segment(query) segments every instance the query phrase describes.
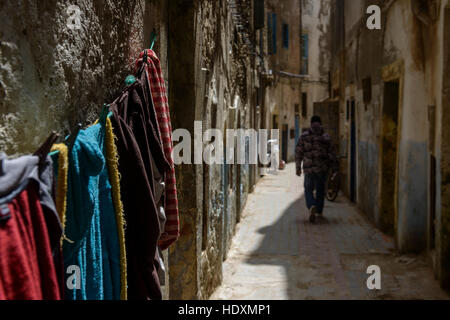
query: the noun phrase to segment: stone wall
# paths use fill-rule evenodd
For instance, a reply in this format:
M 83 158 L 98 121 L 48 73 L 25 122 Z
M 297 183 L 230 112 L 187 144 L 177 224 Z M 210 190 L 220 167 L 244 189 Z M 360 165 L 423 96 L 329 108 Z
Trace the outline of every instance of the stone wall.
M 251 40 L 251 1 L 235 1 L 234 5 L 225 1 L 188 1 L 178 0 L 170 3 L 169 12 L 169 45 L 170 100 L 174 114 L 173 123 L 174 129 L 180 128 L 187 129 L 193 138 L 195 134 L 194 120 L 201 123 L 201 135 L 208 129 L 218 129 L 224 134 L 226 129 L 251 128 L 251 115 L 254 109 L 252 102 L 252 63 L 246 37 Z M 253 166 L 206 164 L 178 165 L 177 172 L 181 218 L 181 238 L 170 251 L 170 297 L 174 299 L 206 299 L 220 283 L 222 279 L 222 263 L 231 244 L 236 224 L 250 188 L 250 172 L 255 171 Z M 203 141 L 203 148 L 207 146 L 210 141 Z M 244 28 L 238 30 L 238 24 L 244 24 Z M 232 16 L 240 16 L 240 23 Z M 197 143 L 201 143 L 201 137 L 197 136 Z
M 168 65 L 167 56 L 167 10 L 168 0 L 136 1 L 30 1 L 18 3 L 3 0 L 0 4 L 0 150 L 11 156 L 34 152 L 53 130 L 64 136 L 70 133 L 77 123 L 81 123 L 85 126 L 95 120 L 103 104 L 110 102 L 119 94 L 124 86 L 125 77 L 134 71 L 134 62 L 141 50 L 150 46 L 150 34 L 154 30 L 158 33 L 154 48 L 160 59 L 167 80 Z M 169 278 L 166 274 L 166 281 L 163 287 L 164 297 L 168 298 Z
M 146 40 L 146 30 L 149 40 L 149 3 L 145 1 L 127 1 L 123 2 L 111 1 L 36 1 L 28 0 L 18 4 L 13 1 L 1 1 L 0 13 L 0 149 L 11 155 L 32 152 L 41 144 L 53 129 L 61 133 L 67 133 L 79 122 L 86 124 L 94 120 L 103 103 L 111 101 L 120 91 L 124 84 L 124 79 L 132 70 L 133 63 Z M 74 20 L 70 19 L 77 14 L 68 12 L 70 4 L 75 4 L 80 12 L 80 28 L 74 27 Z
M 265 84 L 259 78 L 256 59 L 267 61 L 263 51 L 260 58 L 255 56 L 252 4 L 250 0 L 221 1 L 191 0 L 75 1 L 30 1 L 17 5 L 11 2 L 0 2 L 0 150 L 12 155 L 34 152 L 53 129 L 66 136 L 78 122 L 88 126 L 96 118 L 103 104 L 112 101 L 123 89 L 125 77 L 133 71 L 134 62 L 139 52 L 150 45 L 150 34 L 154 28 L 158 38 L 154 49 L 161 60 L 168 88 L 173 129 L 187 129 L 191 134 L 193 147 L 195 138 L 194 121 L 202 122 L 202 132 L 210 128 L 220 129 L 259 128 L 263 121 L 257 90 Z M 248 195 L 259 178 L 258 167 L 254 165 L 228 165 L 184 164 L 176 167 L 181 235 L 165 257 L 169 266 L 164 293 L 166 298 L 179 299 L 206 299 L 220 283 L 222 276 L 221 269 Z M 298 82 L 282 79 L 276 96 L 283 111 L 280 115 L 292 129 L 294 104 L 298 103 Z M 292 26 L 291 39 L 291 50 L 284 52 L 282 58 L 289 62 L 299 56 L 298 25 L 294 15 L 289 17 Z M 80 26 L 73 18 L 77 11 L 68 11 L 70 4 L 79 8 Z M 294 72 L 298 69 L 294 61 L 282 71 Z M 284 11 L 289 12 L 291 8 L 283 3 Z M 290 138 L 289 147 L 293 154 L 293 144 Z

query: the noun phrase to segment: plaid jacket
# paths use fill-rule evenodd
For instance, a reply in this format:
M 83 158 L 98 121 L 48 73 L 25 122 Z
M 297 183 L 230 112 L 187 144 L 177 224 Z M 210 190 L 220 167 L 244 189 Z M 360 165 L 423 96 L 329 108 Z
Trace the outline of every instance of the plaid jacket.
M 314 124 L 312 127 L 304 131 L 301 136 L 296 147 L 296 164 L 297 172 L 302 172 L 302 162 L 303 164 L 303 170 L 304 174 L 325 172 L 332 168 L 337 172 L 338 166 L 338 162 L 335 153 L 333 144 L 329 135 L 323 130 L 322 126 Z
M 165 183 L 165 207 L 166 221 L 164 229 L 158 244 L 163 251 L 179 238 L 179 219 L 177 193 L 174 163 L 172 156 L 173 145 L 172 138 L 172 130 L 170 117 L 170 113 L 165 82 L 161 68 L 160 61 L 153 50 L 147 49 L 147 66 L 146 71 L 148 74 L 153 102 L 157 116 L 158 130 L 163 146 L 165 155 L 172 169 L 166 172 Z M 142 64 L 145 51 L 142 51 L 136 63 L 136 71 Z

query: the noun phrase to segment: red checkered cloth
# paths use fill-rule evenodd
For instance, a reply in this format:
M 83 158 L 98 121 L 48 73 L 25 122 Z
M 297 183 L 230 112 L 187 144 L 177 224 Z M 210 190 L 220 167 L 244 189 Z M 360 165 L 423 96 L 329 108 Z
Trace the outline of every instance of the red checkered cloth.
M 174 163 L 172 156 L 173 145 L 172 138 L 172 131 L 167 93 L 164 79 L 159 60 L 154 51 L 147 48 L 147 66 L 146 70 L 150 84 L 152 99 L 156 111 L 160 137 L 162 141 L 165 155 L 171 167 L 170 171 L 166 172 L 165 183 L 165 206 L 166 222 L 164 231 L 158 243 L 161 249 L 165 250 L 179 238 L 179 219 L 177 193 Z M 145 51 L 141 51 L 139 58 L 136 62 L 136 71 L 142 64 Z

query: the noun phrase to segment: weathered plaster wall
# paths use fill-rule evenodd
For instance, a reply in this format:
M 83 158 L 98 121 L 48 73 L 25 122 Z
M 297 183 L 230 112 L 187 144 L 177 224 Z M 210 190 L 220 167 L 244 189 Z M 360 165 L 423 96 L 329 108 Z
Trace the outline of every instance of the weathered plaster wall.
M 450 32 L 445 26 L 445 14 L 448 1 L 424 1 L 430 8 L 428 24 L 422 23 L 411 6 L 416 1 L 399 0 L 393 1 L 336 1 L 332 3 L 330 19 L 332 39 L 331 75 L 332 98 L 341 101 L 340 120 L 341 152 L 348 156 L 341 161 L 341 170 L 345 183 L 342 189 L 349 195 L 350 116 L 348 107 L 354 99 L 356 108 L 357 148 L 357 204 L 378 226 L 382 226 L 381 201 L 382 148 L 384 97 L 384 81 L 397 80 L 400 84 L 400 100 L 398 157 L 395 161 L 398 171 L 396 182 L 397 194 L 395 202 L 396 210 L 396 235 L 398 248 L 402 251 L 420 251 L 429 246 L 437 275 L 443 284 L 448 283 L 449 274 L 448 225 L 445 199 L 448 195 L 447 181 L 441 176 L 446 174 L 449 161 L 442 149 L 447 147 L 445 132 L 446 103 L 445 86 L 449 72 L 445 71 L 446 41 Z M 382 9 L 382 31 L 367 30 L 365 9 L 371 4 L 378 4 Z M 430 154 L 437 158 L 436 189 L 436 203 L 431 202 L 429 184 L 434 181 L 430 175 Z M 364 102 L 362 80 L 371 77 L 371 102 Z M 436 239 L 431 238 L 432 221 L 430 208 L 436 208 Z M 341 51 L 342 34 L 343 30 L 345 34 L 345 51 Z M 436 9 L 436 16 L 433 11 L 434 4 Z M 339 9 L 344 5 L 343 12 Z
M 253 71 L 248 48 L 245 41 L 245 32 L 237 32 L 236 27 L 237 23 L 233 19 L 231 3 L 223 1 L 188 1 L 181 0 L 169 5 L 169 19 L 174 22 L 169 24 L 170 45 L 169 60 L 171 85 L 170 90 L 171 103 L 174 108 L 174 128 L 186 128 L 194 138 L 194 121 L 201 121 L 203 133 L 208 129 L 218 129 L 225 135 L 227 129 L 250 128 L 250 116 L 254 108 L 251 101 L 252 79 Z M 179 166 L 177 171 L 181 220 L 181 237 L 170 252 L 170 277 L 171 281 L 170 294 L 171 299 L 206 299 L 220 283 L 222 279 L 222 263 L 231 244 L 239 214 L 250 190 L 250 167 L 237 165 L 199 164 Z M 236 1 L 239 15 L 250 14 L 249 1 Z M 243 21 L 251 21 L 250 17 L 243 17 Z M 204 148 L 210 141 L 203 141 Z M 251 30 L 250 24 L 245 30 Z M 225 136 L 217 138 L 225 140 Z
M 19 5 L 12 1 L 1 1 L 0 9 L 0 149 L 11 155 L 32 152 L 41 144 L 53 129 L 65 134 L 78 122 L 87 123 L 93 120 L 104 102 L 110 101 L 120 92 L 125 77 L 132 69 L 133 62 L 145 42 L 144 37 L 149 26 L 149 3 L 142 1 L 117 2 L 111 1 L 78 1 L 74 3 L 67 1 L 31 1 L 24 1 Z M 72 30 L 67 26 L 69 19 L 68 8 L 70 4 L 75 4 L 79 7 L 81 28 Z
M 431 65 L 428 75 L 429 76 L 434 98 L 432 102 L 436 102 L 436 122 L 434 151 L 437 159 L 436 196 L 436 231 L 434 259 L 435 271 L 443 287 L 450 288 L 450 175 L 450 125 L 450 98 L 449 94 L 450 90 L 450 72 L 449 67 L 450 63 L 449 58 L 450 47 L 447 39 L 450 37 L 450 2 L 441 0 L 438 23 L 434 30 L 428 31 L 435 36 L 430 38 L 433 44 L 434 51 L 438 57 Z M 438 41 L 432 41 L 436 37 Z
M 35 151 L 50 133 L 53 129 L 63 135 L 68 134 L 77 122 L 87 125 L 95 120 L 103 103 L 112 101 L 123 88 L 125 77 L 134 71 L 134 62 L 141 50 L 150 45 L 150 34 L 154 28 L 158 36 L 154 48 L 160 59 L 167 84 L 168 82 L 167 37 L 167 12 L 168 0 L 160 0 L 124 2 L 110 1 L 23 1 L 19 4 L 9 1 L 0 1 L 0 151 L 5 151 L 11 156 Z M 80 10 L 80 29 L 73 28 L 74 20 L 68 19 L 74 14 L 67 11 L 70 5 L 76 5 Z M 162 294 L 166 300 L 169 295 L 169 277 L 167 272 Z M 166 267 L 169 270 L 167 252 L 163 252 Z
M 445 106 L 449 104 L 446 96 L 449 74 L 445 68 L 448 49 L 446 45 L 450 32 L 450 15 L 447 1 L 425 1 L 430 6 L 429 23 L 422 23 L 411 6 L 414 1 L 399 0 L 386 3 L 391 5 L 383 7 L 381 32 L 367 30 L 364 26 L 365 16 L 360 3 L 346 2 L 345 18 L 346 42 L 346 58 L 343 62 L 335 49 L 332 61 L 333 70 L 332 83 L 333 89 L 342 89 L 340 85 L 345 78 L 345 100 L 341 100 L 341 120 L 346 118 L 346 102 L 354 97 L 357 105 L 358 159 L 358 204 L 376 224 L 380 225 L 381 156 L 381 145 L 384 81 L 397 80 L 401 83 L 400 101 L 399 132 L 400 136 L 398 144 L 397 212 L 396 235 L 398 248 L 402 251 L 420 251 L 428 246 L 437 276 L 444 286 L 449 286 L 449 230 L 447 197 L 449 188 L 446 178 L 448 165 L 447 120 L 448 111 Z M 372 101 L 368 104 L 363 103 L 361 80 L 371 76 L 372 88 Z M 430 174 L 431 165 L 429 160 L 432 154 L 436 159 L 436 199 L 430 198 L 430 184 L 434 181 Z M 345 121 L 341 128 L 341 138 L 348 142 L 349 136 L 349 122 Z M 435 221 L 431 220 L 430 214 L 434 207 L 436 214 Z M 431 229 L 435 222 L 435 238 L 432 238 Z M 366 1 L 364 8 L 375 3 Z M 340 31 L 335 29 L 333 33 L 336 38 Z M 332 20 L 339 20 L 332 15 Z
M 237 29 L 237 24 L 233 17 L 232 7 L 225 2 L 215 3 L 206 1 L 201 4 L 203 24 L 208 25 L 208 18 L 216 29 L 213 35 L 204 38 L 203 46 L 204 50 L 202 56 L 203 62 L 209 61 L 209 65 L 205 63 L 204 67 L 209 70 L 213 68 L 215 72 L 211 77 L 206 79 L 207 85 L 219 86 L 214 91 L 220 92 L 216 111 L 213 115 L 208 106 L 214 104 L 217 98 L 210 95 L 205 100 L 206 113 L 210 113 L 210 122 L 205 128 L 218 128 L 225 134 L 227 129 L 233 129 L 250 128 L 250 113 L 254 107 L 251 103 L 251 64 L 249 49 L 245 43 L 245 36 L 250 37 L 251 24 L 246 25 L 248 34 Z M 217 166 L 216 170 L 212 171 L 209 176 L 209 189 L 206 189 L 206 197 L 210 199 L 211 209 L 206 208 L 208 225 L 203 245 L 201 279 L 202 297 L 207 298 L 220 283 L 222 277 L 215 271 L 222 265 L 222 261 L 226 256 L 231 244 L 237 222 L 249 191 L 249 166 L 232 164 L 221 167 Z M 236 1 L 237 9 L 234 13 L 238 13 L 243 21 L 252 21 L 249 15 L 251 7 L 249 1 Z M 215 52 L 209 49 L 215 47 Z
M 419 21 L 413 16 L 409 1 L 397 1 L 391 9 L 393 13 L 389 15 L 385 29 L 390 30 L 390 36 L 386 40 L 390 40 L 391 47 L 395 47 L 398 53 L 397 58 L 404 60 L 404 71 L 403 90 L 400 94 L 400 134 L 398 166 L 398 180 L 397 245 L 401 251 L 419 251 L 426 248 L 428 183 L 428 158 L 427 153 L 428 147 L 427 94 L 424 80 L 423 55 L 423 47 L 420 30 L 418 28 Z M 390 27 L 390 23 L 394 23 L 394 27 Z
M 345 10 L 346 42 L 346 60 L 342 70 L 345 70 L 345 101 L 341 106 L 341 114 L 347 114 L 347 101 L 355 100 L 356 110 L 357 144 L 357 204 L 377 225 L 381 225 L 380 216 L 380 202 L 381 146 L 383 102 L 384 81 L 397 80 L 401 82 L 400 102 L 398 159 L 397 234 L 397 243 L 401 251 L 412 251 L 423 249 L 426 243 L 428 163 L 427 150 L 428 133 L 426 92 L 424 84 L 424 72 L 421 59 L 422 55 L 416 21 L 410 7 L 410 1 L 398 0 L 384 12 L 382 30 L 368 30 L 365 26 L 366 19 L 365 10 L 372 2 L 347 3 Z M 383 78 L 382 69 L 396 61 L 403 61 L 404 70 L 397 74 L 391 75 L 390 79 Z M 370 77 L 372 96 L 369 102 L 364 102 L 362 80 Z M 350 139 L 350 122 L 346 120 L 343 128 L 345 140 Z M 350 154 L 350 143 L 347 143 L 347 154 Z
M 171 2 L 168 12 L 170 22 L 168 36 L 170 49 L 168 53 L 170 86 L 169 91 L 169 102 L 171 106 L 172 124 L 173 129 L 182 128 L 187 129 L 194 138 L 194 122 L 202 117 L 196 113 L 196 97 L 195 93 L 198 82 L 198 72 L 195 67 L 199 60 L 200 48 L 196 41 L 198 34 L 198 22 L 196 18 L 196 7 L 192 1 L 184 1 L 180 0 Z M 170 248 L 169 261 L 171 267 L 169 273 L 171 281 L 170 299 L 195 299 L 199 294 L 201 236 L 201 229 L 199 225 L 201 218 L 202 206 L 198 207 L 201 190 L 197 177 L 199 170 L 198 166 L 186 164 L 177 167 L 176 172 L 180 218 L 180 239 Z M 189 56 L 184 52 L 190 52 Z

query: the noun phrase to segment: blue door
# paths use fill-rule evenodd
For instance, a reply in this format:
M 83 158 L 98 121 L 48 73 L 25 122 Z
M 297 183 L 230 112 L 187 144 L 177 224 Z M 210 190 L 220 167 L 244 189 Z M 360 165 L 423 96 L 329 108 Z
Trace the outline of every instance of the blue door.
M 301 116 L 297 115 L 295 117 L 295 144 L 296 146 L 300 137 L 300 117 Z

